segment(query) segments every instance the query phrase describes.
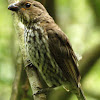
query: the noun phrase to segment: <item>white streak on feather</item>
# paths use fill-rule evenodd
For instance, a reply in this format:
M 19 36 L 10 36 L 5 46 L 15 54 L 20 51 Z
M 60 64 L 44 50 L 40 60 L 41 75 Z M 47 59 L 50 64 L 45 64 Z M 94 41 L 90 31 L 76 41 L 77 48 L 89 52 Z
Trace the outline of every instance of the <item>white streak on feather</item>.
M 24 24 L 21 22 L 19 22 L 18 25 L 21 29 L 24 29 Z

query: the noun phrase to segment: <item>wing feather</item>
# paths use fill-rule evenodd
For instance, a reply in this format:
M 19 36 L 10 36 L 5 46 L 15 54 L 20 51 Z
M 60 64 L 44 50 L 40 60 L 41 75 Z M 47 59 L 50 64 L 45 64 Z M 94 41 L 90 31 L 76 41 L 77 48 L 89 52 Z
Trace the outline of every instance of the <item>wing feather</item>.
M 67 37 L 62 31 L 58 30 L 56 30 L 56 31 L 52 29 L 53 30 L 48 30 L 47 33 L 48 31 L 49 45 L 50 51 L 52 55 L 56 61 L 58 65 L 62 71 L 64 75 L 68 80 L 73 82 L 74 81 L 77 85 L 80 80 L 80 75 L 79 71 L 77 67 L 77 61 L 78 63 L 77 57 L 76 57 L 72 48 Z

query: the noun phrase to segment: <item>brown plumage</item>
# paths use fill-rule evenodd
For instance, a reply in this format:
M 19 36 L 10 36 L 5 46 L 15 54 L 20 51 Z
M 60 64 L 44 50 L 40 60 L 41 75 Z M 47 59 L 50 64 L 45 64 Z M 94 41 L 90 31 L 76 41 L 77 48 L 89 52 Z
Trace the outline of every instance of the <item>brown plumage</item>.
M 13 4 L 8 7 L 8 9 L 16 12 L 21 20 L 25 27 L 24 33 L 25 37 L 25 45 L 26 51 L 32 63 L 39 71 L 49 87 L 56 87 L 61 85 L 67 90 L 69 90 L 77 95 L 78 99 L 79 100 L 86 100 L 82 92 L 80 84 L 80 75 L 77 66 L 78 61 L 76 55 L 75 55 L 73 50 L 66 35 L 64 33 L 57 25 L 52 18 L 47 12 L 43 5 L 36 1 L 30 0 L 23 0 L 21 1 Z

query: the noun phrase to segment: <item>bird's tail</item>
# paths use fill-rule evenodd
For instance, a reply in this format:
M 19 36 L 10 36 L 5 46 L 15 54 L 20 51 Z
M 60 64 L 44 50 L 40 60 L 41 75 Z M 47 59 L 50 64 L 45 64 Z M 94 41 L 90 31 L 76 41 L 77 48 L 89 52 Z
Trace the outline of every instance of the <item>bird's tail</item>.
M 71 89 L 73 90 L 71 91 L 69 86 L 69 90 L 67 85 L 67 89 L 66 86 L 63 86 L 63 87 L 68 93 L 70 91 L 76 95 L 78 99 L 79 100 L 86 100 L 85 96 L 81 88 L 81 86 L 77 87 L 77 89 L 73 88 L 75 89 Z
M 86 100 L 85 96 L 80 86 L 78 89 L 78 93 L 75 93 L 78 99 L 79 100 Z

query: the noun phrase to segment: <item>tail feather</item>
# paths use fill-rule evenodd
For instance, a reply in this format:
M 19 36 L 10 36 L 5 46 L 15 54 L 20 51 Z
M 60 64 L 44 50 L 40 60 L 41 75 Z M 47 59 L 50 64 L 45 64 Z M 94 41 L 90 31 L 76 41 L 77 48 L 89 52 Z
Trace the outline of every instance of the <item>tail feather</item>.
M 76 95 L 78 99 L 79 100 L 86 100 L 85 96 L 81 88 L 79 86 L 78 90 L 78 94 L 77 92 Z
M 71 92 L 77 96 L 78 100 L 86 100 L 85 96 L 81 88 L 81 86 L 77 87 L 78 88 L 70 89 L 72 88 L 68 86 L 70 85 L 66 86 L 68 85 L 64 85 L 63 87 L 68 93 L 70 91 Z

